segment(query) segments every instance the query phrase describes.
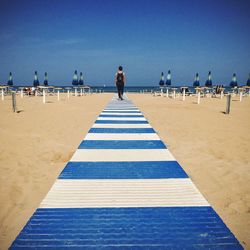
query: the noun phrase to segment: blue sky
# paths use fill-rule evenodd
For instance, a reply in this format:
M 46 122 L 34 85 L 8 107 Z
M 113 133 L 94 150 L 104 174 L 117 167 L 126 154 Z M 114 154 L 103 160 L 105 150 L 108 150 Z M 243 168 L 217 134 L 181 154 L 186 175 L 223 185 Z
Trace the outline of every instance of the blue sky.
M 214 84 L 219 83 L 229 84 L 233 74 L 235 71 L 239 83 L 244 85 L 247 80 L 250 69 L 250 1 L 212 0 L 175 0 L 171 1 L 163 0 L 77 0 L 0 0 L 0 83 L 6 83 L 9 71 L 13 71 L 14 84 L 32 84 L 34 71 L 38 71 L 40 83 L 43 81 L 44 72 L 48 71 L 49 81 L 56 85 L 62 85 L 71 84 L 73 73 L 75 69 L 84 73 L 85 83 L 112 85 L 115 72 L 119 65 L 123 65 L 128 78 L 128 85 L 157 85 L 162 71 L 166 74 L 170 68 L 172 75 L 173 85 L 192 84 L 196 72 L 200 73 L 200 81 L 204 84 L 209 70 L 212 70 L 212 79 Z

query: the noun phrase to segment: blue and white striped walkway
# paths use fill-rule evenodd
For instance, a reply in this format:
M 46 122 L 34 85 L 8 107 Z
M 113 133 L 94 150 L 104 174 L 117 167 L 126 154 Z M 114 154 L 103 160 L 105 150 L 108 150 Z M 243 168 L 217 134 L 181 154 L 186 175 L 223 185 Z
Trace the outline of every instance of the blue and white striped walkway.
M 9 249 L 135 249 L 243 249 L 237 240 L 199 191 L 138 109 L 127 99 L 119 101 L 114 97 L 100 115 L 93 126 L 40 205 Z

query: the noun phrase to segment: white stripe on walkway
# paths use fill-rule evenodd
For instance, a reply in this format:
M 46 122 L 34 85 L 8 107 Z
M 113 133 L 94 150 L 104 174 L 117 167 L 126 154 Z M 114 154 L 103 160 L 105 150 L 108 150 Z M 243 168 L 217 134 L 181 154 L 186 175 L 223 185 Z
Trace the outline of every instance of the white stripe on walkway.
M 186 179 L 165 179 L 143 180 L 63 180 L 57 180 L 39 207 L 46 208 L 60 208 L 62 207 L 73 208 L 109 207 L 150 207 L 195 206 L 208 206 L 208 203 L 194 185 L 190 179 L 184 178 Z
M 111 124 L 105 123 L 107 124 L 95 124 L 91 127 L 94 128 L 151 128 L 153 127 L 149 124 Z
M 84 140 L 160 140 L 159 136 L 155 133 L 132 133 L 134 134 L 128 133 L 88 133 L 85 138 Z
M 138 118 L 138 117 L 131 118 L 123 117 L 117 117 L 119 118 L 113 117 L 98 117 L 97 120 L 115 120 L 130 121 L 145 121 L 147 120 L 143 117 L 139 118 L 141 117 Z
M 77 149 L 70 161 L 88 162 L 89 161 L 99 162 L 104 161 L 159 161 L 175 161 L 175 159 L 168 149 L 136 149 L 138 150 L 132 149 L 81 149 Z
M 140 112 L 140 110 L 136 109 L 104 109 L 103 111 L 107 112 L 110 111 L 116 111 L 114 112 L 124 111 L 128 112 L 129 111 L 133 111 Z

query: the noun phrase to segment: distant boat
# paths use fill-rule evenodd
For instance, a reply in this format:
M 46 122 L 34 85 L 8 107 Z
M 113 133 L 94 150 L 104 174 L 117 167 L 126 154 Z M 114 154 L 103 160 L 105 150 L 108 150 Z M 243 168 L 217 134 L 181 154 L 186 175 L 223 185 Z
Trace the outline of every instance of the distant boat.
M 36 70 L 34 76 L 33 86 L 35 87 L 39 86 L 38 74 Z
M 159 85 L 162 86 L 164 85 L 164 73 L 162 71 L 160 81 L 159 80 Z
M 212 87 L 212 80 L 211 71 L 209 71 L 208 76 L 208 78 L 205 84 L 206 87 Z
M 76 69 L 73 76 L 72 85 L 77 86 L 78 84 L 78 78 L 77 71 Z
M 230 83 L 230 87 L 232 87 L 233 88 L 238 86 L 236 76 L 236 75 L 234 72 L 232 79 L 232 81 Z
M 195 87 L 199 87 L 200 85 L 199 79 L 199 75 L 200 74 L 196 73 L 194 80 L 193 86 Z
M 166 84 L 168 86 L 172 85 L 171 84 L 171 71 L 169 70 L 167 75 Z
M 80 72 L 80 77 L 78 85 L 79 84 L 80 85 L 84 85 L 83 76 L 82 72 Z
M 48 86 L 48 76 L 47 72 L 45 72 L 44 81 L 44 86 Z
M 9 73 L 9 78 L 7 84 L 9 86 L 13 86 L 13 79 L 12 72 Z

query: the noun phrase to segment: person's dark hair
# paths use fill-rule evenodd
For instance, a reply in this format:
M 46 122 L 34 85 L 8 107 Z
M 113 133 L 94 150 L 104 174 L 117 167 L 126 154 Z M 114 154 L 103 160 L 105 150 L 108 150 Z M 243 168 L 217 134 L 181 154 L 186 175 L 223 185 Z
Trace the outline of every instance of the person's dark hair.
M 121 71 L 123 70 L 123 67 L 121 66 L 120 65 L 118 69 Z

